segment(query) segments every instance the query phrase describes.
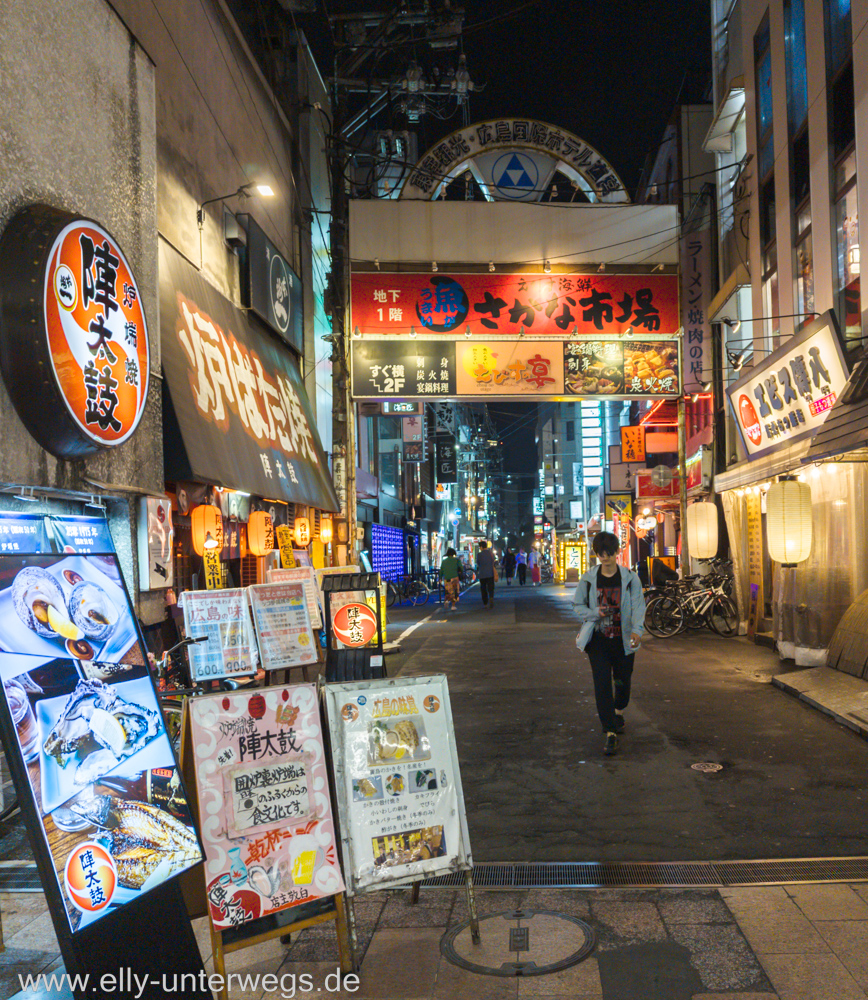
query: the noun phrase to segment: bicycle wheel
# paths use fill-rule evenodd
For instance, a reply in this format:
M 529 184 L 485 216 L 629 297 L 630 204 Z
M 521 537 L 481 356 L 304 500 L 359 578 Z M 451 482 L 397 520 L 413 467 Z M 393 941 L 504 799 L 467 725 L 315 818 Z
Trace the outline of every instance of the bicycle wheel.
M 398 595 L 396 587 L 392 581 L 387 581 L 387 590 L 386 601 L 387 607 L 392 607 L 396 602 Z
M 711 626 L 715 632 L 724 637 L 731 637 L 737 634 L 739 623 L 738 611 L 733 601 L 724 596 L 719 596 L 715 601 L 708 615 Z
M 651 634 L 663 638 L 674 636 L 683 630 L 685 617 L 683 607 L 677 599 L 666 595 L 660 595 L 649 602 L 646 608 L 645 624 Z
M 417 581 L 410 585 L 409 593 L 414 605 L 420 606 L 426 604 L 430 595 L 430 590 L 423 582 Z

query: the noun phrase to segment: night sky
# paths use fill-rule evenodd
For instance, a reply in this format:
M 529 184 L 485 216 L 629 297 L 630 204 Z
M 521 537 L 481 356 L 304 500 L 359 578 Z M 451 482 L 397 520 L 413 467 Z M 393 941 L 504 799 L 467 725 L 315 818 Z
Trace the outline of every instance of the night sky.
M 677 101 L 699 102 L 708 83 L 711 55 L 709 0 L 607 0 L 603 3 L 585 0 L 463 0 L 465 12 L 463 46 L 471 79 L 484 88 L 470 95 L 469 122 L 499 117 L 526 117 L 545 121 L 573 132 L 598 149 L 616 168 L 630 193 L 634 195 L 646 157 L 655 150 Z M 537 466 L 532 405 L 503 401 L 490 407 L 502 431 L 505 472 L 523 474 L 520 482 L 528 487 L 528 510 Z M 333 53 L 328 32 L 323 30 L 322 4 L 317 3 L 318 14 L 296 15 L 327 77 L 331 71 Z M 380 54 L 373 72 L 376 76 L 402 75 L 411 56 L 429 68 L 431 57 L 421 45 Z M 427 116 L 418 125 L 420 155 L 431 145 L 463 124 L 458 112 L 442 120 Z M 333 0 L 325 6 L 332 14 L 392 6 L 355 0 Z M 395 112 L 385 111 L 374 121 L 375 127 L 400 129 L 408 126 Z M 458 54 L 450 52 L 445 62 L 455 66 Z

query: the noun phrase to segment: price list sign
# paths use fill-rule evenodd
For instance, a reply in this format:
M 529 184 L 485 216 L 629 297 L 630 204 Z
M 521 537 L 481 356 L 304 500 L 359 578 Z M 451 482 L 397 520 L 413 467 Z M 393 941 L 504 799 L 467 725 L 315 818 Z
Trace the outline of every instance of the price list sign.
M 262 664 L 265 670 L 284 669 L 316 662 L 317 654 L 303 584 L 286 582 L 251 586 L 248 590 Z
M 191 677 L 195 682 L 255 673 L 258 657 L 256 645 L 248 611 L 248 599 L 244 589 L 214 591 L 185 591 L 178 600 L 183 610 L 186 635 L 196 638 L 206 636 L 208 641 L 192 645 L 188 649 Z

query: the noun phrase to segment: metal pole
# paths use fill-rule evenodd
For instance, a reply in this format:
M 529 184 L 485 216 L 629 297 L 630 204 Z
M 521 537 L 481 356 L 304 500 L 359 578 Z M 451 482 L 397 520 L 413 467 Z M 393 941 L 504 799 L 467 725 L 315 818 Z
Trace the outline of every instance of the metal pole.
M 687 496 L 686 447 L 686 397 L 682 396 L 678 398 L 678 464 L 680 511 L 681 557 L 682 577 L 689 575 L 690 571 L 688 542 L 686 526 Z

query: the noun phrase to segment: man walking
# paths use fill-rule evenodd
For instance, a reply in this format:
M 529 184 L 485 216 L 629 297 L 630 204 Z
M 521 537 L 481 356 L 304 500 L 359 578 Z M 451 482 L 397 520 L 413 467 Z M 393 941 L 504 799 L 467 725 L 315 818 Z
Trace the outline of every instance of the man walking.
M 600 532 L 593 540 L 592 547 L 600 562 L 582 576 L 577 586 L 573 604 L 582 626 L 576 640 L 577 648 L 586 651 L 590 660 L 594 682 L 596 706 L 605 735 L 604 753 L 611 756 L 618 751 L 618 735 L 624 728 L 623 711 L 629 705 L 634 658 L 644 631 L 645 602 L 641 584 L 637 574 L 617 563 L 617 556 L 620 546 L 618 538 L 610 532 Z
M 507 548 L 503 558 L 502 564 L 505 577 L 508 586 L 511 586 L 513 578 L 515 574 L 516 566 L 516 554 L 509 548 Z
M 480 549 L 477 561 L 477 572 L 479 579 L 483 606 L 489 609 L 493 608 L 495 576 L 495 562 L 493 550 L 489 549 L 487 541 L 483 540 L 479 544 Z
M 516 556 L 516 567 L 519 583 L 522 587 L 526 581 L 527 565 L 527 555 L 523 547 L 520 547 Z

